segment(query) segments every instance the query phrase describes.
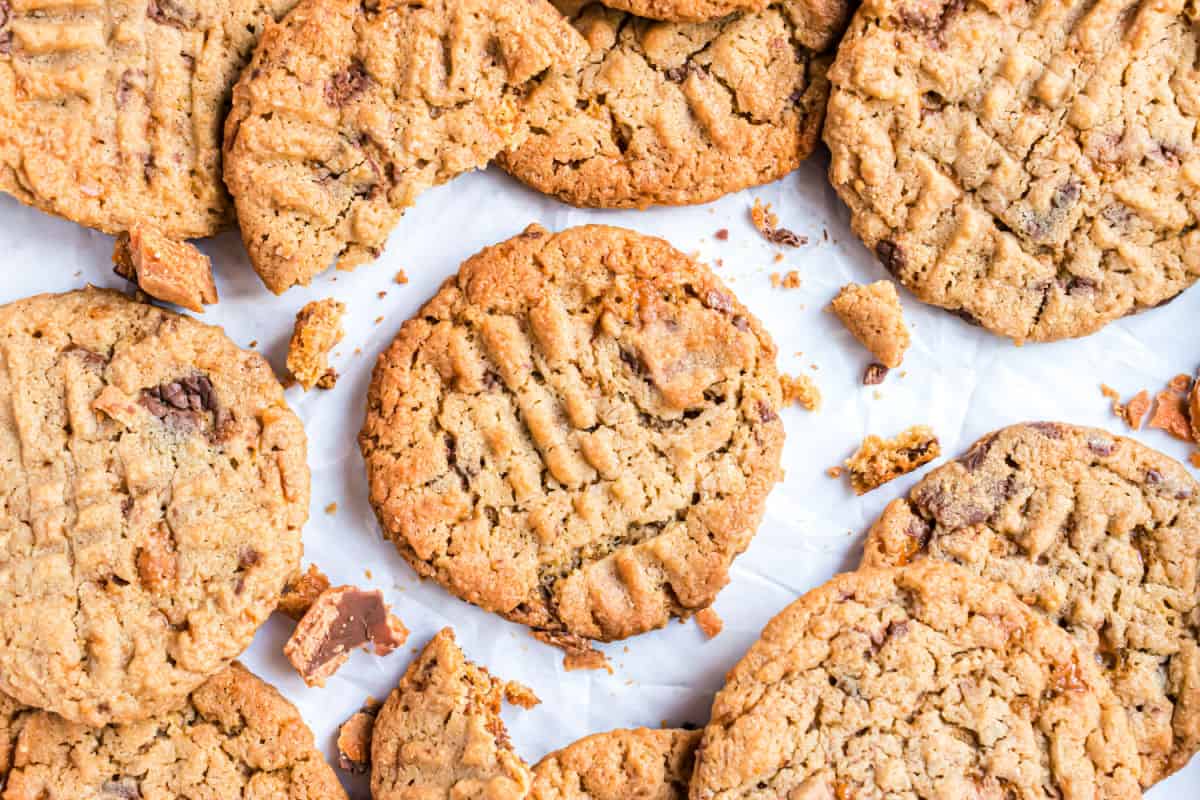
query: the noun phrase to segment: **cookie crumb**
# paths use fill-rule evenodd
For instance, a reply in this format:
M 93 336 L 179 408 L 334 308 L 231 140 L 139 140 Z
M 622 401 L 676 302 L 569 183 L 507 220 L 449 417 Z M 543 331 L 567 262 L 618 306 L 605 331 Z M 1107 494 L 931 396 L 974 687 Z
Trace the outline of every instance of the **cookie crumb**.
M 407 641 L 408 630 L 390 611 L 379 590 L 366 591 L 353 586 L 338 586 L 322 592 L 301 619 L 284 647 L 284 653 L 307 685 L 321 687 L 347 661 L 352 650 L 370 644 L 377 656 L 386 656 Z
M 534 708 L 541 703 L 535 692 L 530 688 L 518 682 L 510 681 L 505 684 L 504 691 L 504 700 L 511 705 L 520 707 L 527 710 Z
M 324 509 L 325 513 L 332 515 L 337 513 L 338 507 L 338 502 L 330 502 Z
M 1190 456 L 1190 462 L 1194 468 L 1200 469 L 1200 451 L 1194 451 Z
M 832 466 L 826 470 L 826 474 L 829 478 L 834 479 L 840 478 L 843 473 L 843 468 L 839 466 Z
M 795 289 L 801 287 L 801 279 L 798 270 L 791 270 L 783 274 L 777 273 L 771 273 L 769 277 L 770 281 L 772 287 L 778 289 Z
M 715 238 L 720 241 L 727 241 L 729 238 L 729 229 L 723 228 L 716 231 L 714 235 Z
M 153 228 L 136 226 L 118 237 L 113 252 L 114 272 L 137 285 L 139 289 L 159 300 L 177 305 L 197 313 L 203 313 L 203 306 L 218 303 L 218 296 L 212 272 L 210 259 L 188 242 L 172 240 Z
M 394 281 L 396 284 L 403 285 L 407 284 L 409 281 L 408 277 L 403 269 L 398 270 L 394 277 Z
M 1167 388 L 1171 391 L 1183 394 L 1188 393 L 1192 386 L 1192 381 L 1191 376 L 1182 373 L 1173 377 L 1169 382 Z
M 886 378 L 889 372 L 889 368 L 882 364 L 875 362 L 868 365 L 864 372 L 862 380 L 863 385 L 869 386 L 882 384 Z
M 862 495 L 920 467 L 938 457 L 941 452 L 939 440 L 930 428 L 924 425 L 911 427 L 894 439 L 888 440 L 872 435 L 866 437 L 856 452 L 844 463 L 850 474 L 851 485 L 857 495 Z
M 806 410 L 811 412 L 820 410 L 822 399 L 819 388 L 809 376 L 805 375 L 794 376 L 783 374 L 780 377 L 784 406 L 797 404 Z
M 794 247 L 800 247 L 808 242 L 807 237 L 801 236 L 786 228 L 778 228 L 778 216 L 772 212 L 770 203 L 764 205 L 760 199 L 756 198 L 750 211 L 751 220 L 756 229 L 771 243 L 783 246 Z
M 377 703 L 373 709 L 366 705 L 339 726 L 336 742 L 338 757 L 338 765 L 342 770 L 355 774 L 365 774 L 369 769 L 372 734 L 378 708 Z
M 613 670 L 605 655 L 594 647 L 590 641 L 577 635 L 569 633 L 533 630 L 532 634 L 537 640 L 560 649 L 564 651 L 563 666 L 566 672 L 585 670 L 605 669 L 609 674 L 613 674 Z
M 345 305 L 338 300 L 327 298 L 307 303 L 297 314 L 286 360 L 287 368 L 306 391 L 316 387 L 329 390 L 336 382 L 338 373 L 329 367 L 327 361 L 329 353 L 336 344 L 342 340 L 344 333 L 341 320 L 345 312 Z
M 708 639 L 714 638 L 722 632 L 723 628 L 723 622 L 715 610 L 710 607 L 702 610 L 696 613 L 695 618 L 697 624 L 701 630 Z
M 314 564 L 310 564 L 307 572 L 287 584 L 282 591 L 277 608 L 281 612 L 298 621 L 302 618 L 321 593 L 329 589 L 330 583 L 327 577 Z
M 1193 384 L 1189 399 L 1189 414 L 1191 422 L 1193 438 L 1195 441 L 1200 442 L 1200 377 Z
M 1103 396 L 1111 401 L 1111 409 L 1114 416 L 1123 418 L 1124 414 L 1124 407 L 1121 402 L 1121 398 L 1119 392 L 1106 384 L 1101 384 L 1100 389 Z
M 895 286 L 890 281 L 882 280 L 865 286 L 853 283 L 848 284 L 842 288 L 832 302 L 832 309 L 845 326 L 882 364 L 890 369 L 898 368 L 910 343 L 910 335 L 903 318 L 903 312 Z
M 1185 442 L 1194 442 L 1191 422 L 1188 415 L 1187 396 L 1168 389 L 1156 394 L 1154 411 L 1148 423 L 1148 427 L 1165 431 L 1170 435 Z
M 382 299 L 386 298 L 388 292 L 384 291 L 381 291 L 377 292 L 377 299 Z
M 1136 394 L 1123 409 L 1123 415 L 1126 423 L 1131 429 L 1136 431 L 1141 429 L 1145 415 L 1149 411 L 1152 402 L 1149 392 L 1143 389 Z

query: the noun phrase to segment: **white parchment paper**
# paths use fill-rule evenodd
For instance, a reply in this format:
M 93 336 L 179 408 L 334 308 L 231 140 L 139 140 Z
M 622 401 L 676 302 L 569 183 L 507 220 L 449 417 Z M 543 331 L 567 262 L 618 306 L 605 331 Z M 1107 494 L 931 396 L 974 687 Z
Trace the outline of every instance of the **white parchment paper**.
M 533 710 L 504 712 L 517 749 L 529 762 L 582 736 L 619 727 L 702 724 L 721 679 L 771 617 L 803 592 L 856 565 L 863 532 L 887 502 L 909 489 L 922 470 L 857 499 L 844 482 L 825 476 L 869 433 L 890 436 L 917 422 L 933 426 L 950 458 L 992 428 L 1037 418 L 1100 426 L 1128 436 L 1097 388 L 1104 381 L 1128 396 L 1140 388 L 1160 389 L 1172 375 L 1194 370 L 1200 361 L 1200 288 L 1191 290 L 1166 307 L 1126 319 L 1087 339 L 1019 348 L 901 292 L 914 340 L 903 366 L 878 387 L 862 387 L 860 377 L 870 357 L 824 308 L 843 283 L 879 279 L 885 272 L 848 230 L 848 214 L 824 179 L 826 165 L 820 157 L 784 180 L 700 207 L 622 212 L 580 211 L 535 194 L 495 169 L 462 177 L 421 197 L 395 230 L 381 259 L 354 272 L 328 272 L 308 287 L 274 297 L 251 270 L 235 231 L 198 244 L 213 258 L 221 300 L 200 318 L 223 327 L 243 347 L 254 343 L 281 374 L 295 312 L 308 300 L 333 295 L 347 303 L 346 336 L 332 361 L 342 376 L 332 391 L 287 390 L 288 400 L 306 424 L 313 481 L 311 518 L 305 531 L 306 559 L 317 563 L 334 582 L 381 588 L 412 633 L 408 646 L 385 658 L 357 652 L 324 689 L 307 689 L 281 655 L 292 624 L 278 614 L 259 633 L 243 661 L 296 702 L 332 762 L 336 727 L 370 696 L 385 698 L 414 653 L 440 626 L 453 625 L 468 656 L 506 678 L 530 685 L 544 702 Z M 533 221 L 555 230 L 588 222 L 620 225 L 665 238 L 685 252 L 698 252 L 765 323 L 779 347 L 781 371 L 812 374 L 825 396 L 820 413 L 786 409 L 785 481 L 773 492 L 763 524 L 715 606 L 726 628 L 710 642 L 691 621 L 605 648 L 615 671 L 563 672 L 560 652 L 533 640 L 525 629 L 462 603 L 432 583 L 423 584 L 381 535 L 366 498 L 365 473 L 356 443 L 372 364 L 400 326 L 469 255 L 517 233 Z M 0 198 L 0 302 L 84 285 L 124 286 L 111 271 L 111 238 Z M 807 246 L 786 250 L 769 245 L 750 225 L 748 211 L 755 197 L 773 204 L 782 225 L 810 238 Z M 1200 759 L 1147 795 L 1154 800 L 1196 800 L 1200 795 Z M 1183 461 L 1187 447 L 1155 430 L 1131 435 Z M 793 290 L 771 289 L 769 274 L 798 269 L 803 287 Z M 344 777 L 353 798 L 368 798 L 365 781 Z M 408 274 L 407 286 L 392 282 L 400 268 Z M 727 242 L 713 235 L 728 228 Z

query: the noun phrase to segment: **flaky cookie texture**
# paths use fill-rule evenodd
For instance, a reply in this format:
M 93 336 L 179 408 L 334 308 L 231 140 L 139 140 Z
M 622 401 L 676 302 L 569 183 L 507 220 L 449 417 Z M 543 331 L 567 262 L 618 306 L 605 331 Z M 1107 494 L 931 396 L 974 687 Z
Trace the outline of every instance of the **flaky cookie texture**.
M 263 357 L 240 349 L 218 329 L 105 290 L 88 289 L 61 295 L 42 295 L 0 307 L 0 490 L 7 500 L 0 510 L 0 690 L 23 702 L 94 726 L 144 718 L 174 706 L 239 655 L 274 608 L 285 581 L 298 569 L 309 499 L 305 433 L 299 420 L 286 406 L 281 388 Z
M 221 180 L 221 127 L 232 87 L 266 23 L 283 15 L 295 0 L 73 0 L 52 3 L 6 0 L 0 3 L 0 189 L 29 205 L 114 235 L 136 224 L 156 228 L 171 239 L 210 235 L 232 223 L 234 209 Z
M 0 792 L 4 789 L 7 783 L 8 775 L 12 767 L 18 738 L 25 720 L 34 711 L 6 695 L 0 694 Z
M 616 730 L 587 737 L 546 756 L 533 768 L 534 775 L 529 800 L 686 800 L 701 732 L 678 729 L 640 729 Z
M 360 444 L 369 473 L 370 497 L 384 531 L 419 574 L 433 578 L 463 599 L 539 630 L 601 640 L 631 637 L 708 606 L 726 582 L 731 561 L 747 547 L 760 520 L 766 496 L 781 476 L 779 462 L 784 433 L 777 413 L 781 400 L 774 345 L 763 328 L 709 270 L 655 238 L 604 226 L 579 227 L 555 235 L 533 225 L 525 233 L 471 257 L 414 318 L 407 321 L 375 367 Z
M 336 775 L 315 747 L 313 736 L 294 706 L 269 685 L 236 664 L 213 677 L 190 695 L 185 704 L 152 720 L 93 729 L 45 712 L 30 713 L 24 720 L 3 800 L 65 800 L 79 798 L 143 800 L 196 797 L 290 800 L 347 800 Z
M 372 734 L 371 755 L 371 789 L 373 800 L 522 800 L 528 793 L 532 778 L 528 766 L 512 751 L 500 712 L 506 684 L 466 659 L 449 627 L 438 633 L 411 665 L 376 717 Z
M 560 0 L 559 5 L 588 42 L 591 54 L 578 69 L 552 71 L 539 80 L 528 101 L 532 133 L 525 143 L 502 154 L 497 163 L 533 188 L 578 206 L 637 207 L 702 203 L 741 189 L 770 182 L 797 168 L 817 143 L 829 87 L 825 74 L 832 48 L 846 20 L 849 5 L 841 0 L 782 0 L 756 13 L 737 14 L 698 24 L 659 23 L 595 4 Z
M 767 625 L 760 639 L 728 675 L 699 748 L 690 799 L 729 798 L 831 800 L 838 798 L 1061 798 L 1072 800 L 1140 797 L 1138 755 L 1125 713 L 1090 654 L 1068 634 L 1028 608 L 1007 587 L 982 579 L 955 565 L 925 559 L 907 567 L 844 574 L 797 600 Z
M 533 79 L 551 67 L 564 68 L 581 58 L 586 50 L 578 35 L 547 1 L 435 0 L 418 4 L 388 0 L 304 0 L 281 24 L 268 27 L 250 65 L 236 87 L 225 136 L 225 179 L 236 201 L 239 221 L 251 262 L 268 287 L 277 294 L 296 284 L 305 284 L 336 261 L 343 269 L 375 259 L 404 211 L 423 190 L 487 164 L 498 151 L 518 143 L 528 131 L 521 105 Z
M 832 154 L 831 180 L 851 211 L 852 227 L 892 273 L 919 297 L 1013 340 L 1053 340 L 1089 334 L 1123 315 L 1166 302 L 1200 278 L 1200 132 L 1200 76 L 1195 69 L 1200 43 L 1193 0 L 992 4 L 971 0 L 868 0 L 859 8 L 829 73 L 833 86 L 824 133 Z
M 1098 430 L 1053 423 L 1038 423 L 1007 428 L 982 438 L 965 455 L 927 475 L 905 499 L 894 501 L 869 531 L 864 565 L 903 564 L 915 559 L 950 561 L 1013 587 L 1020 598 L 1086 643 L 1129 715 L 1142 760 L 1142 782 L 1148 786 L 1184 766 L 1200 748 L 1200 486 L 1182 465 L 1136 442 Z
M 737 12 L 752 11 L 761 11 L 767 4 L 769 0 L 603 0 L 604 5 L 617 10 L 628 12 L 636 16 L 672 22 L 703 22 L 713 20 Z M 557 0 L 557 4 L 562 5 L 564 0 Z

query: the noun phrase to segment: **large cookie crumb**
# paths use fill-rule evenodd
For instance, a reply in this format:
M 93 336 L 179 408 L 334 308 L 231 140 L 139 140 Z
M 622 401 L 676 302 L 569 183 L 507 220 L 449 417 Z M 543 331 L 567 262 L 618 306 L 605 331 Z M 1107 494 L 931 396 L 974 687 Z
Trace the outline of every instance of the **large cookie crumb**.
M 848 330 L 885 366 L 890 369 L 898 368 L 910 343 L 910 334 L 904 322 L 902 308 L 894 285 L 890 281 L 882 280 L 865 286 L 853 283 L 845 285 L 832 302 L 832 309 Z
M 750 212 L 751 220 L 756 229 L 771 243 L 791 247 L 800 247 L 808 242 L 807 237 L 798 235 L 786 228 L 778 227 L 778 216 L 772 211 L 770 203 L 764 204 L 756 198 Z
M 218 296 L 209 258 L 188 242 L 171 240 L 153 228 L 137 226 L 117 238 L 113 252 L 114 272 L 137 285 L 145 293 L 159 300 L 177 305 L 197 313 L 203 313 L 203 306 L 218 303 Z
M 314 564 L 310 564 L 306 573 L 291 581 L 285 586 L 279 600 L 277 609 L 288 616 L 298 621 L 304 616 L 312 605 L 323 592 L 330 588 L 330 582 L 326 575 Z
M 361 775 L 370 769 L 370 752 L 372 736 L 377 710 L 365 706 L 362 710 L 358 711 L 339 726 L 336 742 L 338 757 L 338 766 L 345 771 Z
M 566 672 L 605 669 L 611 674 L 612 669 L 604 653 L 594 647 L 590 641 L 574 634 L 543 631 L 532 631 L 534 638 L 564 651 L 563 666 Z
M 307 303 L 297 314 L 287 356 L 287 368 L 306 391 L 316 387 L 327 389 L 333 388 L 338 375 L 328 366 L 328 354 L 343 337 L 342 318 L 345 312 L 345 305 L 338 300 L 328 298 Z
M 723 621 L 714 609 L 710 607 L 702 610 L 696 614 L 695 619 L 697 624 L 706 637 L 710 639 L 714 638 L 722 632 L 723 628 Z
M 821 404 L 822 398 L 819 388 L 813 380 L 807 375 L 792 376 L 784 374 L 780 377 L 784 406 L 796 404 L 808 411 L 819 411 Z
M 913 426 L 889 441 L 873 435 L 866 437 L 856 453 L 844 463 L 850 473 L 851 486 L 858 495 L 862 495 L 894 479 L 910 472 L 938 457 L 941 452 L 939 440 L 928 426 Z
M 389 610 L 380 591 L 365 591 L 352 586 L 339 586 L 323 592 L 304 615 L 284 647 L 284 653 L 308 686 L 322 686 L 348 659 L 351 651 L 370 643 L 378 656 L 387 655 L 405 642 L 408 630 Z

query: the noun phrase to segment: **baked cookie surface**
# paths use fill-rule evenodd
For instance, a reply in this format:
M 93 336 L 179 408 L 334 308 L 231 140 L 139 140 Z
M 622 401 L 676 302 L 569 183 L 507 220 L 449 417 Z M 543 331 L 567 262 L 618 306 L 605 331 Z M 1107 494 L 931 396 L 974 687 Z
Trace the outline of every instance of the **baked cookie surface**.
M 788 0 L 773 3 L 758 13 L 733 15 L 702 24 L 659 23 L 605 7 L 566 0 L 558 4 L 589 43 L 590 55 L 577 69 L 553 71 L 539 81 L 528 100 L 531 134 L 525 143 L 502 154 L 497 162 L 512 175 L 537 190 L 578 206 L 623 207 L 701 203 L 747 187 L 768 183 L 796 169 L 817 143 L 828 91 L 825 70 L 849 9 L 843 0 Z
M 1134 441 L 1098 430 L 1051 423 L 1007 427 L 980 440 L 962 457 L 928 474 L 905 499 L 894 501 L 872 527 L 866 545 L 865 566 L 896 565 L 919 559 L 951 561 L 1012 587 L 1020 598 L 1083 641 L 1093 653 L 1130 717 L 1142 760 L 1142 781 L 1148 786 L 1182 767 L 1200 748 L 1200 486 L 1182 465 Z
M 846 573 L 800 598 L 771 621 L 743 659 L 729 673 L 699 747 L 690 799 L 737 798 L 774 799 L 983 797 L 1060 798 L 1140 798 L 1137 751 L 1124 712 L 1090 654 L 1069 635 L 1021 603 L 1011 591 L 950 564 L 926 560 L 904 568 Z
M 520 107 L 534 77 L 551 67 L 563 67 L 583 57 L 584 44 L 547 0 L 496 3 L 492 0 L 437 0 L 421 3 L 364 3 L 357 0 L 304 0 L 280 25 L 270 26 L 236 89 L 225 135 L 225 178 L 236 203 L 243 239 L 254 267 L 269 288 L 277 294 L 296 284 L 305 284 L 335 262 L 344 269 L 375 259 L 404 211 L 421 191 L 488 163 L 499 151 L 520 141 L 528 130 Z
M 766 6 L 768 0 L 603 0 L 604 5 L 642 17 L 672 22 L 705 22 L 737 12 L 748 11 L 759 11 Z
M 218 329 L 105 290 L 90 289 L 59 295 L 40 295 L 0 308 L 0 524 L 0 690 L 23 702 L 93 726 L 145 718 L 173 706 L 239 655 L 274 608 L 285 581 L 298 569 L 309 497 L 305 434 L 299 420 L 286 406 L 281 388 L 262 356 L 241 350 Z
M 586 737 L 546 756 L 533 768 L 533 781 L 528 800 L 625 800 L 630 797 L 639 800 L 686 800 L 701 730 L 642 729 L 616 730 Z
M 7 0 L 0 4 L 0 190 L 29 205 L 111 234 L 123 233 L 136 223 L 155 228 L 170 239 L 207 236 L 233 222 L 233 209 L 220 175 L 221 126 L 232 86 L 266 23 L 283 15 L 295 0 L 72 0 L 53 3 Z
M 1090 4 L 1079 0 L 998 5 L 967 0 L 867 0 L 857 12 L 829 74 L 833 86 L 824 133 L 832 154 L 831 180 L 850 210 L 853 228 L 891 273 L 922 299 L 1017 341 L 1059 339 L 1090 334 L 1119 317 L 1166 302 L 1200 278 L 1200 130 L 1200 79 L 1195 68 L 1200 46 L 1194 6 L 1181 0 Z
M 781 401 L 774 346 L 763 328 L 709 270 L 658 239 L 615 228 L 591 225 L 553 234 L 533 225 L 525 233 L 475 255 L 401 331 L 376 363 L 360 444 L 369 475 L 371 500 L 384 531 L 416 571 L 470 602 L 538 630 L 612 641 L 649 630 L 708 606 L 727 581 L 730 564 L 750 543 L 770 488 L 779 480 L 783 428 L 777 414 Z
M 3 800 L 28 800 L 84 798 L 165 800 L 169 798 L 197 797 L 291 800 L 346 800 L 346 795 L 333 771 L 315 747 L 313 736 L 294 706 L 269 685 L 236 664 L 214 676 L 191 694 L 184 705 L 156 719 L 93 730 L 45 712 L 34 712 L 25 717 Z

